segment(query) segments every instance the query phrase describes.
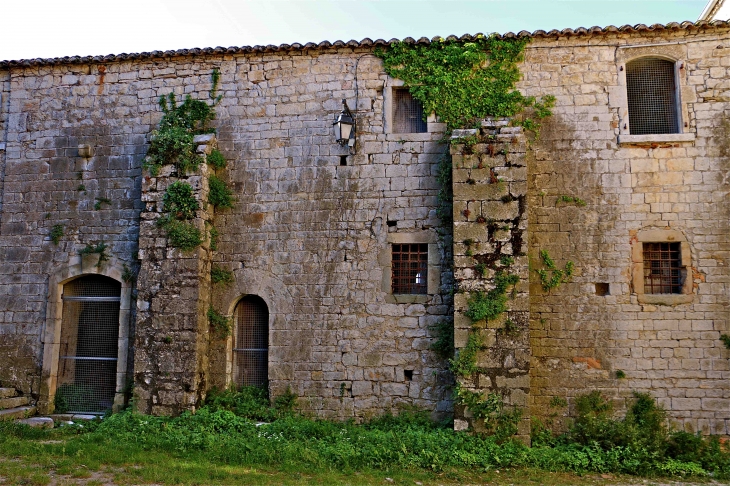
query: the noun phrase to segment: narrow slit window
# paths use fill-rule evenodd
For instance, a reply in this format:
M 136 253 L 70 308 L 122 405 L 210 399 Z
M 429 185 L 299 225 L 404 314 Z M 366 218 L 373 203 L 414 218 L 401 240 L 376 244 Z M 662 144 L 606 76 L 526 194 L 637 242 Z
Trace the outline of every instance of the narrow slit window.
M 234 313 L 236 327 L 234 353 L 234 382 L 240 386 L 251 386 L 266 387 L 268 380 L 268 349 L 269 345 L 268 332 L 268 323 L 269 315 L 267 305 L 259 296 L 245 296 L 237 305 Z
M 674 63 L 665 59 L 655 58 L 640 58 L 626 64 L 627 97 L 629 116 L 629 131 L 631 135 L 666 134 L 680 133 L 679 124 L 678 98 Z
M 394 244 L 392 248 L 392 294 L 427 294 L 428 244 Z
M 424 120 L 423 106 L 419 101 L 412 97 L 411 93 L 405 88 L 394 89 L 394 133 L 423 133 L 427 132 L 427 126 Z
M 678 294 L 682 292 L 682 280 L 681 257 L 680 243 L 643 243 L 644 277 L 644 293 L 649 294 Z

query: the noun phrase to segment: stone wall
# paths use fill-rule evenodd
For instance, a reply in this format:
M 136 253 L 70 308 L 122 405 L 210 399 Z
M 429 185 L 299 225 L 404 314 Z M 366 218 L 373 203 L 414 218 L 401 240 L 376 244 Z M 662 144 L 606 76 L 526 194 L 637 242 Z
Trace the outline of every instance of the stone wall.
M 527 140 L 521 127 L 508 127 L 509 120 L 484 120 L 480 129 L 455 131 L 452 137 L 454 245 L 455 286 L 458 292 L 455 297 L 455 346 L 458 354 L 464 353 L 471 333 L 477 338 L 481 347 L 475 356 L 477 371 L 467 376 L 456 376 L 462 391 L 480 394 L 485 401 L 488 394 L 497 394 L 507 408 L 527 409 L 530 386 L 529 274 L 527 251 L 528 232 L 527 217 Z M 477 293 L 487 294 L 495 289 L 495 279 L 516 276 L 520 280 L 505 289 L 506 310 L 491 318 L 474 320 L 465 314 Z M 455 429 L 460 430 L 470 427 L 483 430 L 484 421 L 476 420 L 472 411 L 460 404 L 455 411 Z M 530 418 L 528 413 L 523 413 L 517 436 L 529 441 Z M 495 303 L 500 296 L 494 295 L 491 299 Z
M 530 293 L 532 362 L 531 371 L 531 411 L 543 419 L 558 424 L 569 411 L 552 397 L 566 397 L 571 407 L 575 396 L 597 388 L 622 408 L 634 390 L 650 392 L 667 410 L 677 426 L 706 433 L 727 433 L 730 416 L 729 352 L 718 338 L 730 329 L 730 261 L 728 175 L 730 168 L 726 147 L 727 123 L 730 108 L 727 76 L 729 39 L 726 31 L 696 31 L 638 35 L 615 34 L 534 41 L 526 50 L 521 87 L 529 95 L 553 94 L 558 98 L 553 117 L 545 124 L 529 165 L 529 253 L 533 268 L 544 268 L 538 253 L 546 249 L 561 269 L 569 261 L 575 262 L 576 271 L 573 280 L 546 293 L 532 271 Z M 660 55 L 677 60 L 684 122 L 682 136 L 634 141 L 626 136 L 624 66 L 633 56 Z M 641 294 L 641 265 L 635 263 L 643 232 L 660 230 L 653 238 L 687 242 L 690 294 L 652 302 Z M 585 206 L 563 200 L 562 195 L 585 200 Z
M 335 417 L 362 417 L 397 409 L 402 404 L 420 406 L 442 416 L 452 409 L 445 365 L 430 349 L 432 324 L 451 317 L 450 228 L 443 228 L 435 212 L 438 189 L 434 176 L 445 147 L 439 143 L 443 126 L 429 122 L 429 134 L 389 134 L 387 106 L 393 84 L 369 49 L 334 49 L 164 58 L 131 62 L 97 62 L 11 69 L 10 116 L 2 227 L 3 352 L 0 383 L 35 393 L 40 372 L 48 274 L 69 263 L 87 243 L 105 241 L 110 247 L 110 255 L 133 270 L 143 261 L 137 289 L 138 330 L 133 351 L 138 392 L 144 411 L 175 412 L 169 405 L 183 388 L 186 406 L 201 399 L 210 385 L 227 386 L 232 381 L 230 343 L 214 343 L 209 357 L 204 351 L 209 337 L 199 312 L 208 310 L 205 295 L 212 290 L 215 310 L 230 315 L 241 296 L 252 294 L 262 297 L 270 309 L 270 385 L 274 396 L 291 387 L 304 410 Z M 226 288 L 189 288 L 196 273 L 204 279 L 209 272 L 208 262 L 177 257 L 151 225 L 160 203 L 151 191 L 164 190 L 165 181 L 142 178 L 141 162 L 148 145 L 146 137 L 160 121 L 159 96 L 170 94 L 207 99 L 213 67 L 220 69 L 222 98 L 215 122 L 220 148 L 229 163 L 228 184 L 235 189 L 236 207 L 217 215 L 214 222 L 220 234 L 213 263 L 235 272 L 235 284 Z M 397 300 L 389 286 L 391 243 L 404 240 L 429 244 L 430 295 Z M 358 120 L 358 143 L 351 152 L 334 143 L 331 124 L 346 97 Z M 56 223 L 64 225 L 65 233 L 58 246 L 49 241 L 49 232 Z M 198 364 L 180 356 L 166 360 L 172 349 L 197 354 Z M 90 145 L 95 155 L 87 158 L 77 156 L 80 143 Z M 142 249 L 137 255 L 140 213 L 144 209 Z M 177 323 L 168 313 L 183 309 L 189 320 Z M 185 296 L 183 307 L 169 307 L 173 299 Z M 95 210 L 96 197 L 113 201 Z M 27 362 L 15 358 L 20 348 Z
M 425 134 L 390 133 L 392 90 L 399 83 L 387 77 L 369 45 L 195 53 L 9 66 L 0 71 L 3 182 L 0 205 L 0 385 L 39 394 L 45 327 L 59 303 L 50 303 L 49 275 L 75 275 L 81 248 L 104 240 L 112 257 L 105 275 L 119 275 L 153 253 L 168 275 L 176 268 L 147 218 L 143 245 L 152 251 L 137 255 L 141 210 L 150 218 L 156 210 L 141 198 L 147 137 L 161 119 L 158 98 L 169 93 L 208 100 L 212 68 L 220 69 L 222 98 L 215 123 L 220 148 L 230 165 L 226 177 L 238 198 L 234 208 L 214 215 L 213 222 L 220 234 L 216 253 L 185 261 L 188 283 L 199 277 L 197 291 L 187 287 L 185 330 L 155 303 L 154 264 L 141 274 L 136 302 L 143 328 L 134 350 L 141 399 L 149 411 L 172 383 L 198 402 L 208 387 L 231 384 L 231 340 L 211 341 L 200 315 L 209 300 L 217 311 L 231 316 L 242 295 L 260 295 L 270 311 L 269 379 L 274 396 L 291 386 L 303 409 L 323 416 L 361 418 L 409 404 L 447 415 L 452 410 L 447 365 L 430 350 L 433 323 L 452 318 L 452 249 L 461 282 L 477 285 L 463 246 L 437 218 L 437 162 L 446 149 L 439 141 L 444 127 L 432 119 Z M 530 326 L 511 344 L 486 325 L 493 353 L 529 353 L 524 339 L 529 335 L 530 383 L 497 381 L 497 377 L 523 376 L 528 367 L 520 365 L 515 376 L 504 375 L 483 356 L 482 367 L 495 369 L 495 386 L 517 405 L 529 388 L 530 413 L 559 424 L 578 394 L 597 388 L 623 406 L 634 390 L 651 392 L 681 427 L 726 434 L 730 399 L 728 355 L 718 336 L 729 331 L 728 202 L 728 32 L 723 27 L 536 37 L 527 45 L 519 88 L 527 95 L 556 95 L 554 114 L 526 154 L 529 237 L 525 239 L 531 269 L 543 268 L 539 252 L 546 249 L 561 269 L 571 260 L 577 269 L 571 281 L 545 292 L 535 272 L 530 272 L 529 309 L 518 302 L 527 298 L 521 286 L 512 311 L 529 312 Z M 659 138 L 632 136 L 626 122 L 625 63 L 634 57 L 651 55 L 676 60 L 684 133 Z M 680 242 L 689 284 L 684 294 L 667 299 L 642 293 L 641 245 L 656 238 Z M 393 296 L 390 287 L 392 243 L 428 244 L 429 291 L 427 296 Z M 183 333 L 198 361 L 176 365 L 170 376 L 149 378 L 165 338 Z M 346 98 L 358 118 L 357 143 L 352 151 L 334 144 L 331 123 Z M 205 287 L 209 261 L 233 272 L 236 281 L 228 287 Z M 522 204 L 468 197 L 485 202 L 488 214 Z M 63 225 L 64 235 L 56 246 L 48 235 L 55 224 Z M 549 408 L 555 397 L 568 398 L 569 407 Z M 82 157 L 78 145 L 88 145 L 94 153 Z M 483 254 L 493 252 L 488 233 Z M 506 235 L 494 231 L 495 246 Z

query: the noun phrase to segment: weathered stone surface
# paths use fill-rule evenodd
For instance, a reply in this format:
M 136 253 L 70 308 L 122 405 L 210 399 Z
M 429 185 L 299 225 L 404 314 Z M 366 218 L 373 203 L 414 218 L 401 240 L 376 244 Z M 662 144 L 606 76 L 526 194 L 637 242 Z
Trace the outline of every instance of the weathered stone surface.
M 730 102 L 722 65 L 728 30 L 709 26 L 698 38 L 689 30 L 536 38 L 526 47 L 519 90 L 530 96 L 556 95 L 555 115 L 544 122 L 540 139 L 528 146 L 523 133 L 506 120 L 486 119 L 479 130 L 495 138 L 472 146 L 476 153 L 462 154 L 457 144 L 452 159 L 459 196 L 454 203 L 455 235 L 437 217 L 439 134 L 386 134 L 384 122 L 390 80 L 377 64 L 360 63 L 357 94 L 353 75 L 340 67 L 372 51 L 370 47 L 189 55 L 121 62 L 21 66 L 0 70 L 0 159 L 3 177 L 0 193 L 0 385 L 38 396 L 44 352 L 56 337 L 43 332 L 56 310 L 48 278 L 73 265 L 82 247 L 104 241 L 115 260 L 135 272 L 141 260 L 146 267 L 136 282 L 137 299 L 127 317 L 138 324 L 132 364 L 139 402 L 156 414 L 194 407 L 209 387 L 229 385 L 232 375 L 232 340 L 212 338 L 203 317 L 209 305 L 229 315 L 242 295 L 261 295 L 270 310 L 269 378 L 273 396 L 291 387 L 305 409 L 322 416 L 362 418 L 409 402 L 444 414 L 452 409 L 446 364 L 429 349 L 435 321 L 452 318 L 452 259 L 462 291 L 486 290 L 495 270 L 479 280 L 474 263 L 498 254 L 512 256 L 522 281 L 509 308 L 524 313 L 519 338 L 496 333 L 505 322 L 484 323 L 490 351 L 482 359 L 495 365 L 490 376 L 479 376 L 480 387 L 503 390 L 513 404 L 528 402 L 531 415 L 548 416 L 554 397 L 573 399 L 588 389 L 601 389 L 621 406 L 634 390 L 649 391 L 666 407 L 673 422 L 687 429 L 728 433 L 728 352 L 717 337 L 728 332 L 729 277 L 726 122 Z M 171 165 L 152 178 L 140 169 L 150 134 L 162 116 L 157 99 L 169 93 L 208 101 L 212 67 L 220 69 L 222 98 L 214 123 L 218 146 L 230 164 L 224 174 L 238 200 L 232 210 L 199 213 L 198 224 L 212 221 L 219 232 L 218 251 L 180 256 L 154 225 L 166 185 L 175 179 Z M 635 55 L 659 55 L 678 60 L 683 134 L 654 142 L 626 135 L 621 64 Z M 642 267 L 633 259 L 640 230 L 680 230 L 690 248 L 686 270 L 691 292 L 649 302 L 635 291 Z M 427 296 L 394 296 L 389 293 L 389 237 L 420 232 L 432 233 L 440 288 Z M 358 141 L 352 152 L 332 142 L 331 121 L 342 98 L 358 99 Z M 541 250 L 547 250 L 561 270 L 569 260 L 576 263 L 572 280 L 545 292 L 537 274 Z M 236 281 L 228 288 L 206 285 L 212 263 L 232 270 Z M 463 346 L 468 323 L 456 312 L 457 344 Z M 49 236 L 54 225 L 63 224 L 64 235 L 56 246 Z M 82 263 L 85 272 L 96 273 L 96 261 L 87 256 Z M 93 157 L 79 157 L 78 145 L 93 146 Z M 203 154 L 213 147 L 212 140 L 198 139 Z M 466 294 L 456 294 L 458 312 L 464 309 Z M 203 194 L 206 177 L 190 180 Z M 464 238 L 478 241 L 467 255 Z M 521 384 L 529 367 L 529 390 Z M 99 197 L 112 202 L 95 209 Z M 406 383 L 405 370 L 413 371 L 413 381 Z
M 24 424 L 34 428 L 53 428 L 55 424 L 53 419 L 49 417 L 29 417 L 31 418 L 17 420 L 18 423 Z

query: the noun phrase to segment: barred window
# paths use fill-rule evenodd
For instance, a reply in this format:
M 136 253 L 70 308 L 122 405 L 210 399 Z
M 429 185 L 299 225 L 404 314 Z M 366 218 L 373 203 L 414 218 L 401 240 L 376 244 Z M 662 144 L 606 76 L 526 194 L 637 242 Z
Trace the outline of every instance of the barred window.
M 680 133 L 679 124 L 678 98 L 674 63 L 664 59 L 647 57 L 637 59 L 626 64 L 626 76 L 629 119 L 629 132 L 633 135 L 660 134 L 669 134 Z
M 405 88 L 397 88 L 393 90 L 394 96 L 394 113 L 393 117 L 394 129 L 394 133 L 423 133 L 427 132 L 427 126 L 424 120 L 423 107 L 419 101 L 413 98 L 410 92 Z
M 239 385 L 263 387 L 267 385 L 268 377 L 268 348 L 269 344 L 268 333 L 269 329 L 268 324 L 269 315 L 266 303 L 258 296 L 250 295 L 243 298 L 237 305 L 234 313 L 236 326 L 234 350 L 234 382 Z
M 682 292 L 681 254 L 680 243 L 676 242 L 674 243 L 643 243 L 644 283 L 644 293 L 649 294 L 677 294 Z
M 429 244 L 393 244 L 392 249 L 392 294 L 427 294 L 428 245 Z

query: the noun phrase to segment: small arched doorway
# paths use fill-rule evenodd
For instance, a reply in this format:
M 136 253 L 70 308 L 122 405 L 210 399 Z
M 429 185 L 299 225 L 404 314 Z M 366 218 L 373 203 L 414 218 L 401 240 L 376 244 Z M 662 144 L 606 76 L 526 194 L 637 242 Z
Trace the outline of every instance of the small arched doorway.
M 268 334 L 269 328 L 268 324 L 269 316 L 268 308 L 264 300 L 257 296 L 249 295 L 241 299 L 236 306 L 234 313 L 235 323 L 235 328 L 233 352 L 233 381 L 240 386 L 256 386 L 263 387 L 267 385 L 268 379 L 268 347 L 269 343 Z
M 62 299 L 63 305 L 60 342 L 57 387 L 55 397 L 55 407 L 57 411 L 92 413 L 102 413 L 112 408 L 116 392 L 121 284 L 112 278 L 100 275 L 87 275 L 64 284 Z

